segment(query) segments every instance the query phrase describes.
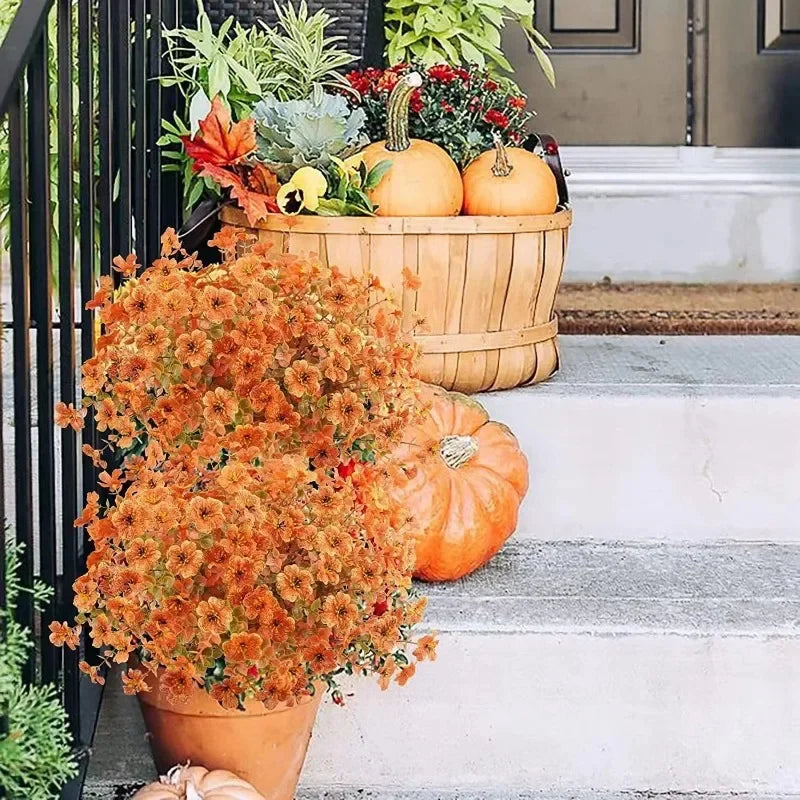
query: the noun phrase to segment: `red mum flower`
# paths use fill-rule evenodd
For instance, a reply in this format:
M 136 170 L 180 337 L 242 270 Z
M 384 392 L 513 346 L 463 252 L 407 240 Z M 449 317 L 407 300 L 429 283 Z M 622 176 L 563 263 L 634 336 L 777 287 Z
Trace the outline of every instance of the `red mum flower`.
M 509 126 L 509 118 L 503 113 L 496 109 L 491 109 L 485 113 L 483 119 L 488 123 L 503 129 Z

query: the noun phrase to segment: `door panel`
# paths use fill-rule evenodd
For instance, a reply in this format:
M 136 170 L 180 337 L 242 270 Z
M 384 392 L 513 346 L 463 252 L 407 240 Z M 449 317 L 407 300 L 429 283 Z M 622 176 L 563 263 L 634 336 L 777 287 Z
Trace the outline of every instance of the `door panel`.
M 800 145 L 800 0 L 710 0 L 708 26 L 708 144 L 723 146 L 750 146 L 783 147 Z
M 534 128 L 550 133 L 564 144 L 667 145 L 684 143 L 686 138 L 687 0 L 538 0 L 536 24 L 553 45 L 552 59 L 556 70 L 557 88 L 553 90 L 541 73 L 522 33 L 509 27 L 504 44 L 516 72 L 514 76 L 530 99 L 530 104 L 538 113 Z

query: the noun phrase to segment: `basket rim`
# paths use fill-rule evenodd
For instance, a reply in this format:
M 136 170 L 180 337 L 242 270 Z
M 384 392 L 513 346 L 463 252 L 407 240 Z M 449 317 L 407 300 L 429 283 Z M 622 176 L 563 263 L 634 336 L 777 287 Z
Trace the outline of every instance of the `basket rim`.
M 567 229 L 572 223 L 572 210 L 568 208 L 562 209 L 550 215 L 502 216 L 405 217 L 327 217 L 310 215 L 290 216 L 271 214 L 265 219 L 253 224 L 249 222 L 244 212 L 229 205 L 221 209 L 220 218 L 223 222 L 252 229 L 292 233 L 393 235 L 410 234 L 470 234 L 529 233 Z

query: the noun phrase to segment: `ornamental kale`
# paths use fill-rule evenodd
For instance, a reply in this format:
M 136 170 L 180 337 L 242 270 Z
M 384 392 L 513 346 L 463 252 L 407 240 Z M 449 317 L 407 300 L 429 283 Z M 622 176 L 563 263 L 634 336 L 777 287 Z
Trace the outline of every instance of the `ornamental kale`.
M 331 157 L 346 158 L 367 143 L 363 130 L 367 115 L 363 108 L 351 108 L 344 96 L 315 91 L 309 99 L 281 101 L 273 95 L 268 95 L 256 105 L 252 116 L 255 121 L 258 146 L 255 157 L 276 174 L 281 182 L 287 182 L 296 170 L 305 166 L 326 170 L 331 163 Z

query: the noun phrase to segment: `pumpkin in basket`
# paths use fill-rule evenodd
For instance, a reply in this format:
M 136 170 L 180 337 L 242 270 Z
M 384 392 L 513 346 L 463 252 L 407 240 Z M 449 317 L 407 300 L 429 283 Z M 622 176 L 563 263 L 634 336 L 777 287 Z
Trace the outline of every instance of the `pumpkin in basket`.
M 460 214 L 463 197 L 463 187 L 460 173 L 455 163 L 441 147 L 429 141 L 409 138 L 408 125 L 409 104 L 412 93 L 423 84 L 419 72 L 411 72 L 399 80 L 392 90 L 388 103 L 386 140 L 368 145 L 359 155 L 369 170 L 382 161 L 389 160 L 392 166 L 375 187 L 367 193 L 377 209 L 377 216 L 451 216 Z
M 516 528 L 519 507 L 528 487 L 528 464 L 515 436 L 505 424 L 490 420 L 487 411 L 476 401 L 462 394 L 431 387 L 425 398 L 428 408 L 419 423 L 404 432 L 401 443 L 392 454 L 392 462 L 406 473 L 409 480 L 398 482 L 394 490 L 395 496 L 409 512 L 420 532 L 416 548 L 415 577 L 427 580 L 455 580 L 473 571 L 494 556 Z
M 208 770 L 202 767 L 187 766 L 175 766 L 157 782 L 140 789 L 132 800 L 266 800 L 263 796 L 250 784 L 226 770 Z
M 508 147 L 495 135 L 495 149 L 484 152 L 471 162 L 463 172 L 464 202 L 464 214 L 471 215 L 506 216 L 527 215 L 545 215 L 554 213 L 558 204 L 558 192 L 556 180 L 551 169 L 541 157 L 522 148 Z

